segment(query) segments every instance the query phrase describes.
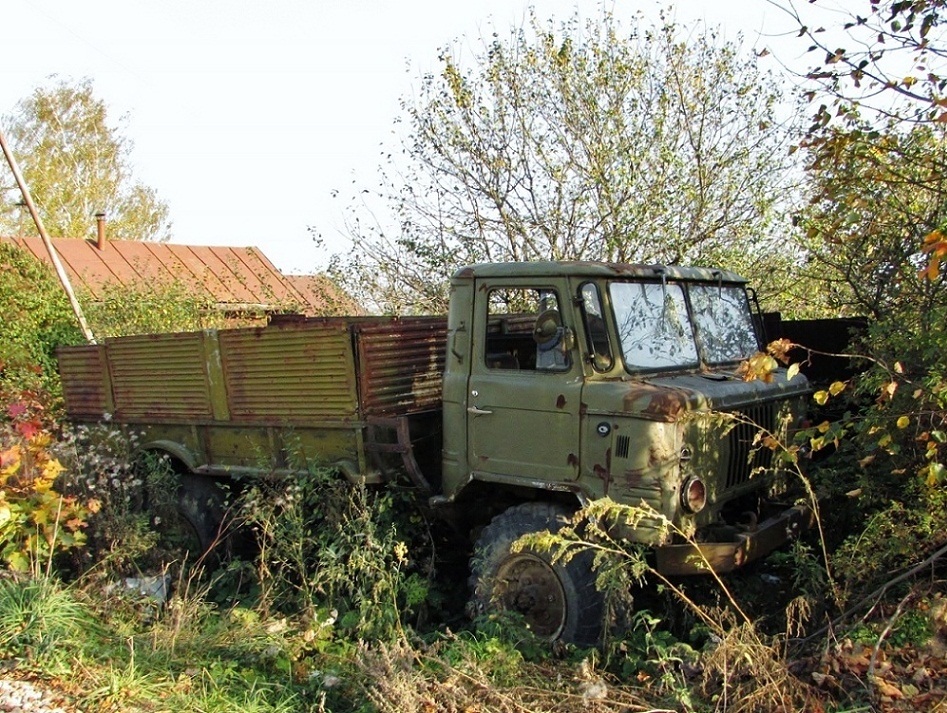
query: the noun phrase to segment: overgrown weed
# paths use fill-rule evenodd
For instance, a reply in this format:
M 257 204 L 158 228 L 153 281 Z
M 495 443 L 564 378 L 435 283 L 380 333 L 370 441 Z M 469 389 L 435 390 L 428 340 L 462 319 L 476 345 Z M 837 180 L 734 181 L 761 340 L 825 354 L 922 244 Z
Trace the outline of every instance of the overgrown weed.
M 259 543 L 258 569 L 259 605 L 265 615 L 296 611 L 320 630 L 327 627 L 363 638 L 387 640 L 405 637 L 404 622 L 417 616 L 430 591 L 429 571 L 410 555 L 402 512 L 393 508 L 393 492 L 349 485 L 330 470 L 312 469 L 307 477 L 263 480 L 248 486 L 241 497 L 240 512 Z

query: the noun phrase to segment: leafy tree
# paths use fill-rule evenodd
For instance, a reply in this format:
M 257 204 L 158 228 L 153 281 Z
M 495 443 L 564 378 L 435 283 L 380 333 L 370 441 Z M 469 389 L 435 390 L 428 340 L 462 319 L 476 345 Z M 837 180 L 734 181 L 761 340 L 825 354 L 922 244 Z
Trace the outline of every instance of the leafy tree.
M 819 471 L 825 493 L 837 495 L 833 516 L 855 508 L 851 521 L 864 531 L 849 535 L 836 554 L 835 568 L 854 590 L 889 578 L 899 568 L 917 561 L 944 542 L 944 483 L 947 479 L 947 280 L 939 268 L 947 249 L 943 236 L 947 217 L 947 161 L 944 57 L 947 50 L 942 29 L 943 0 L 864 0 L 835 27 L 815 27 L 791 10 L 818 61 L 808 74 L 807 96 L 817 108 L 802 145 L 809 160 L 811 203 L 797 216 L 806 234 L 811 264 L 832 304 L 840 311 L 871 316 L 872 326 L 858 349 L 868 357 L 865 370 L 847 382 L 837 382 L 814 396 L 820 405 L 833 398 L 834 423 L 824 422 L 813 430 L 810 446 L 839 446 L 835 458 Z
M 769 282 L 787 271 L 774 269 L 774 261 L 795 259 L 772 229 L 788 194 L 786 128 L 773 121 L 780 90 L 736 44 L 721 44 L 714 32 L 682 34 L 673 23 L 624 30 L 609 12 L 583 24 L 576 16 L 558 26 L 530 15 L 528 24 L 503 41 L 494 33 L 467 69 L 458 44 L 441 51 L 439 73 L 425 76 L 416 97 L 403 100 L 404 119 L 410 129 L 401 160 L 390 160 L 376 198 L 390 210 L 391 220 L 357 208 L 350 227 L 355 250 L 335 263 L 335 273 L 349 290 L 384 310 L 442 311 L 446 305 L 445 274 L 462 264 L 483 261 L 577 259 L 704 264 L 721 262 Z
M 924 238 L 947 221 L 947 145 L 942 124 L 914 125 L 908 132 L 827 129 L 810 154 L 811 204 L 797 217 L 806 234 L 811 278 L 820 284 L 825 302 L 840 314 L 868 316 L 876 320 L 893 318 L 905 329 L 927 330 L 933 327 L 934 307 L 944 302 L 946 283 L 943 275 L 931 274 L 931 279 L 919 280 L 918 273 L 925 266 Z
M 106 103 L 94 96 L 92 82 L 87 79 L 75 84 L 62 81 L 50 87 L 40 87 L 17 105 L 15 113 L 4 118 L 5 132 L 47 230 L 52 237 L 95 237 L 95 213 L 106 212 L 109 216 L 111 234 L 119 239 L 164 241 L 170 238 L 169 210 L 152 189 L 134 179 L 129 160 L 132 143 L 121 134 L 120 126 L 110 125 Z M 35 227 L 28 213 L 20 204 L 21 197 L 8 171 L 0 186 L 0 231 L 16 235 L 35 234 Z

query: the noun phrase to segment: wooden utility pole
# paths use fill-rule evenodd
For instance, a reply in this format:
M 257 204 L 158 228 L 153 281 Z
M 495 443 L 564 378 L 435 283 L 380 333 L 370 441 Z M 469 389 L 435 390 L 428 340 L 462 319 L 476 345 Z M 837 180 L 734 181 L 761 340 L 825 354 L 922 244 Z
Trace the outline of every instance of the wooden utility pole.
M 80 327 L 87 341 L 91 344 L 96 344 L 94 336 L 86 321 L 80 305 L 76 297 L 68 276 L 43 225 L 15 159 L 8 147 L 2 129 L 0 129 L 0 145 L 10 167 L 28 209 L 47 250 L 60 282 L 67 295 Z

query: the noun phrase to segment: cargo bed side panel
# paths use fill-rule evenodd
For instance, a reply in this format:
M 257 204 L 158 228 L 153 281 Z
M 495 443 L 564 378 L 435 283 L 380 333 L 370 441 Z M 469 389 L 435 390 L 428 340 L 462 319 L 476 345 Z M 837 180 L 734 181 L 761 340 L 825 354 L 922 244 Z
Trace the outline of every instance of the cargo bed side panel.
M 338 424 L 355 421 L 359 416 L 354 363 L 348 325 L 343 321 L 327 322 L 303 322 L 277 327 L 219 331 L 220 352 L 231 420 L 236 424 L 261 424 L 307 426 L 333 423 Z

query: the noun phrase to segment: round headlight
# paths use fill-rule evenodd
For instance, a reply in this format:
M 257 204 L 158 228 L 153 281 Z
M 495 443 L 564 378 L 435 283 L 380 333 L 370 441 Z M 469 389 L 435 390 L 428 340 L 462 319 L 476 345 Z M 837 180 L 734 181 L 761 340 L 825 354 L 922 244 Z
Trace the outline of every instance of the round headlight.
M 684 482 L 681 492 L 681 503 L 683 507 L 687 512 L 696 513 L 700 511 L 705 507 L 707 500 L 706 488 L 702 480 L 695 476 L 691 476 Z

